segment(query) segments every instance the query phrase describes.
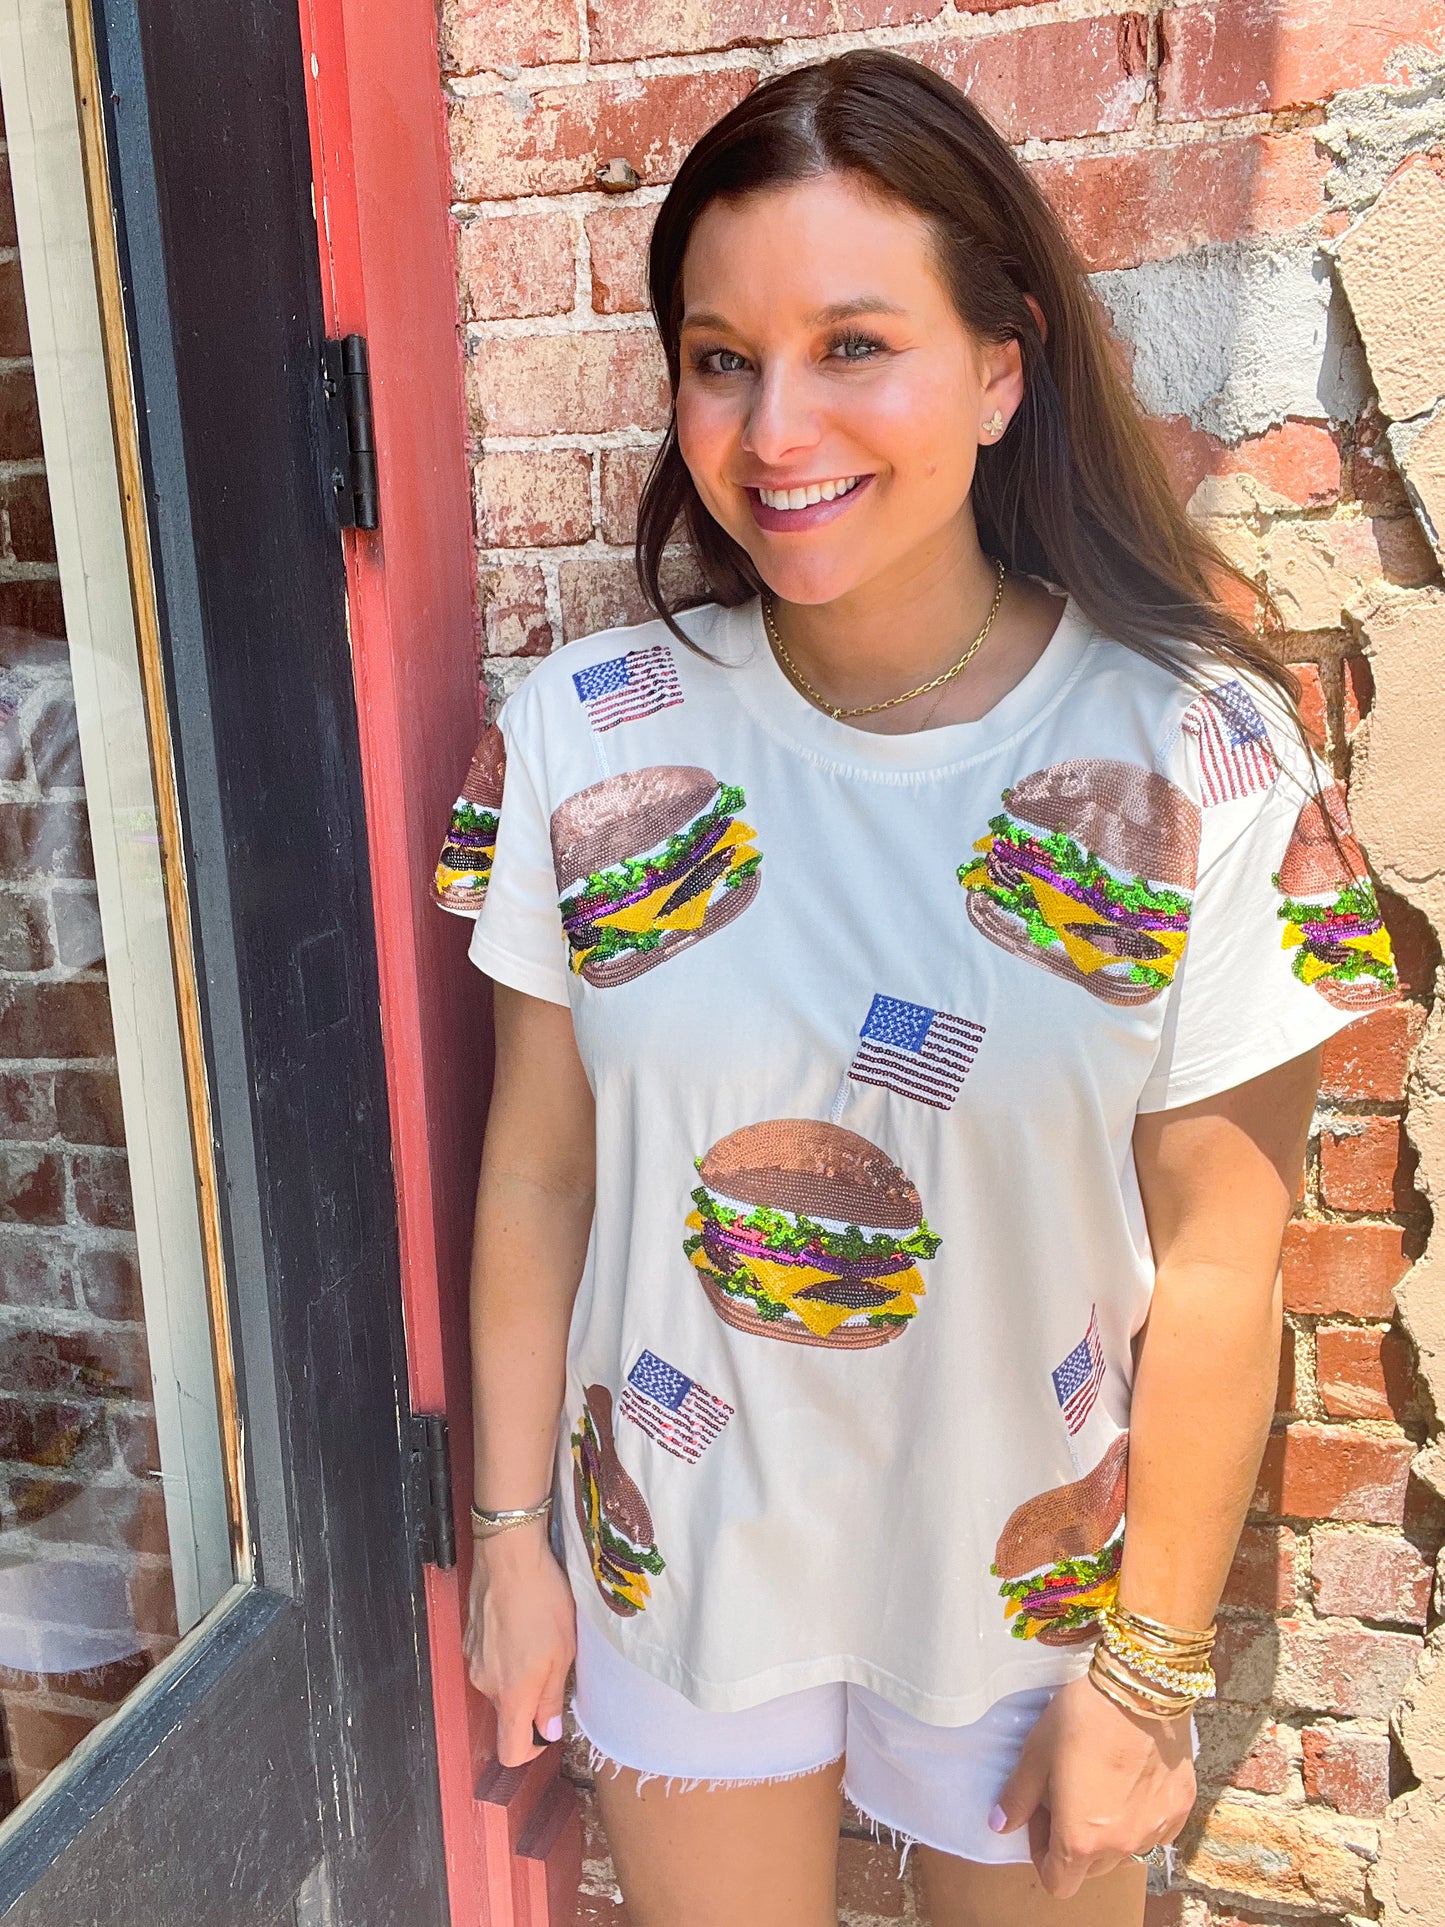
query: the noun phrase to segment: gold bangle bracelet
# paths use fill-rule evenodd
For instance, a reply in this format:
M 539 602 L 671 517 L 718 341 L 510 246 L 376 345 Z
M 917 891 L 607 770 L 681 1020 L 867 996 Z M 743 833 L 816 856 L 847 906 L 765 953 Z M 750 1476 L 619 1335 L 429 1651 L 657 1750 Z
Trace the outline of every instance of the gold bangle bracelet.
M 1123 1606 L 1116 1600 L 1109 1610 L 1114 1619 L 1140 1635 L 1148 1635 L 1174 1649 L 1189 1650 L 1212 1647 L 1216 1639 L 1217 1627 L 1214 1623 L 1202 1630 L 1179 1629 Z
M 1136 1701 L 1095 1668 L 1091 1667 L 1087 1676 L 1095 1690 L 1122 1710 L 1137 1717 L 1160 1720 L 1166 1723 L 1185 1716 L 1192 1711 L 1192 1707 L 1186 1707 L 1177 1711 L 1168 1711 L 1155 1706 Z

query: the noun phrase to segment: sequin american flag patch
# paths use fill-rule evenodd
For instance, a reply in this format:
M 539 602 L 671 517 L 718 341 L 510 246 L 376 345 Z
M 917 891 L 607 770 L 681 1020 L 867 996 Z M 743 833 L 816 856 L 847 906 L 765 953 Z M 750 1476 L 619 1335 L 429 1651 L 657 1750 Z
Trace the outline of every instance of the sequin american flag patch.
M 1208 692 L 1190 705 L 1180 726 L 1197 744 L 1201 767 L 1203 803 L 1208 808 L 1271 787 L 1279 771 L 1264 720 L 1244 685 L 1235 679 Z
M 1063 1414 L 1068 1433 L 1072 1436 L 1079 1432 L 1092 1410 L 1104 1380 L 1105 1366 L 1095 1306 L 1092 1310 L 1086 1335 L 1051 1374 L 1055 1395 Z
M 852 1080 L 882 1088 L 941 1110 L 951 1109 L 973 1064 L 985 1026 L 940 1010 L 879 994 L 875 995 L 859 1034 L 860 1040 L 848 1073 Z
M 695 1463 L 733 1416 L 733 1407 L 649 1350 L 644 1350 L 630 1371 L 621 1397 L 621 1413 L 664 1449 L 688 1463 Z
M 600 733 L 682 703 L 683 695 L 671 649 L 662 644 L 646 650 L 632 651 L 573 673 L 572 681 L 593 730 Z

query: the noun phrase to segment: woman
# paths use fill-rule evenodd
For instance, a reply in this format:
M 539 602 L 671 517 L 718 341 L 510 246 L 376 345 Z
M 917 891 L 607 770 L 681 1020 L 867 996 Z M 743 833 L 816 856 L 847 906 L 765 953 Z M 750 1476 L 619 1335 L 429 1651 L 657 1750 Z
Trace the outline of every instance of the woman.
M 1278 1251 L 1300 1172 L 1323 1039 L 1394 992 L 1388 942 L 1338 795 L 1303 747 L 1288 677 L 1256 637 L 1252 593 L 1174 506 L 1075 256 L 1009 149 L 955 90 L 901 58 L 863 51 L 766 83 L 698 143 L 659 212 L 649 267 L 675 412 L 640 511 L 639 570 L 658 620 L 571 645 L 538 666 L 479 749 L 438 876 L 444 903 L 479 915 L 470 955 L 496 982 L 497 1074 L 478 1198 L 474 1291 L 477 1539 L 467 1647 L 474 1681 L 497 1707 L 499 1759 L 518 1766 L 559 1736 L 569 1666 L 620 1883 L 636 1927 L 819 1927 L 832 1921 L 840 1798 L 917 1846 L 935 1927 L 1139 1922 L 1148 1853 L 1176 1836 L 1194 1799 L 1190 1709 L 1211 1691 L 1210 1632 L 1271 1419 L 1280 1323 Z M 714 599 L 678 616 L 658 586 L 664 544 L 681 517 Z M 546 1526 L 554 1461 L 568 1501 L 559 1565 Z

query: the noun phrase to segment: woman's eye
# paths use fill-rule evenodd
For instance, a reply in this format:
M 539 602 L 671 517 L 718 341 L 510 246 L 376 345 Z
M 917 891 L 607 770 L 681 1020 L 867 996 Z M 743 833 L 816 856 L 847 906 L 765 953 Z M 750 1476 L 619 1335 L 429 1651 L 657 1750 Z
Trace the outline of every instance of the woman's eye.
M 742 371 L 747 365 L 746 358 L 731 349 L 719 348 L 699 352 L 694 358 L 694 368 L 705 374 L 728 375 Z
M 886 344 L 876 338 L 860 334 L 850 334 L 837 339 L 830 344 L 830 353 L 844 362 L 855 362 L 871 360 L 885 352 Z

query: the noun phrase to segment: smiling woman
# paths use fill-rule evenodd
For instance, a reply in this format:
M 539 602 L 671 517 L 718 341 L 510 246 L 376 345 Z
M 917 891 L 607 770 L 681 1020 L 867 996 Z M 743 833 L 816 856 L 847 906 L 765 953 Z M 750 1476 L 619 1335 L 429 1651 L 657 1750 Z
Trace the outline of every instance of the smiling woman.
M 1076 258 L 1010 150 L 957 91 L 899 57 L 869 51 L 768 81 L 697 144 L 658 214 L 649 268 L 675 406 L 639 517 L 639 569 L 657 620 L 575 643 L 542 662 L 500 713 L 506 774 L 470 956 L 497 984 L 497 1079 L 479 1193 L 473 1284 L 478 1530 L 468 1638 L 473 1681 L 498 1707 L 500 1760 L 519 1766 L 558 1736 L 569 1665 L 618 1878 L 637 1927 L 832 1927 L 840 1799 L 917 1845 L 934 1927 L 1139 1927 L 1147 1858 L 1159 1863 L 1194 1799 L 1190 1709 L 1213 1693 L 1212 1628 L 1272 1412 L 1280 1315 L 1276 1275 L 1326 1037 L 1395 993 L 1387 939 L 1341 801 L 1328 798 L 1262 626 L 1225 608 L 1220 590 L 1254 594 L 1175 508 Z M 680 518 L 713 593 L 700 607 L 663 601 L 658 564 Z M 574 1492 L 559 1565 L 541 1529 L 553 1474 Z

